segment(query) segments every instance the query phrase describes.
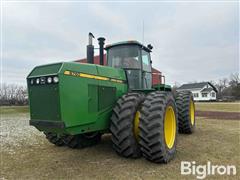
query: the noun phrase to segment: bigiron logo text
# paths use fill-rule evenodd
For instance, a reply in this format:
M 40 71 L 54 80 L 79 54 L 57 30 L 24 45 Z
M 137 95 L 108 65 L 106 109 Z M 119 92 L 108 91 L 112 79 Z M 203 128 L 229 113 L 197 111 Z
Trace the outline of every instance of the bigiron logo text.
M 191 162 L 187 161 L 182 161 L 181 164 L 181 174 L 184 175 L 192 175 L 196 176 L 197 179 L 203 179 L 211 175 L 236 175 L 236 166 L 234 165 L 214 165 L 209 161 L 204 165 L 199 165 L 194 161 Z

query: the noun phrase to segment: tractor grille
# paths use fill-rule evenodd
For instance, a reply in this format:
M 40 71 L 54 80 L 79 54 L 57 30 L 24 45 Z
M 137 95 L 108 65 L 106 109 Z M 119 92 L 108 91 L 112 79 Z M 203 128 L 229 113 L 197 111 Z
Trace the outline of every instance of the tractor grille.
M 58 84 L 51 84 L 47 85 L 29 86 L 29 97 L 30 101 L 31 117 L 32 120 L 60 120 L 61 118 L 60 110 L 60 106 L 59 91 Z

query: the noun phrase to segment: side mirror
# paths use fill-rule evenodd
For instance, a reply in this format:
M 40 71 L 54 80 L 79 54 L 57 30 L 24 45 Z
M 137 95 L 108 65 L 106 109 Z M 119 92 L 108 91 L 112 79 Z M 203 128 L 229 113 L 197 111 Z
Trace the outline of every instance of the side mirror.
M 148 44 L 147 46 L 151 51 L 153 48 L 154 47 L 150 44 Z

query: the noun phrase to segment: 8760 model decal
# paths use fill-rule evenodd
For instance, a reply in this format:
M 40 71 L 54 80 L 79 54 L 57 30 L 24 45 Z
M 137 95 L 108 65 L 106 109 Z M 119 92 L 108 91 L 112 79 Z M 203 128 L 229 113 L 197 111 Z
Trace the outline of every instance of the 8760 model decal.
M 109 81 L 119 83 L 125 83 L 125 81 L 117 79 L 111 78 L 100 76 L 89 74 L 77 72 L 70 71 L 66 70 L 65 72 L 64 70 L 64 75 L 66 75 L 78 77 L 87 78 L 99 80 Z

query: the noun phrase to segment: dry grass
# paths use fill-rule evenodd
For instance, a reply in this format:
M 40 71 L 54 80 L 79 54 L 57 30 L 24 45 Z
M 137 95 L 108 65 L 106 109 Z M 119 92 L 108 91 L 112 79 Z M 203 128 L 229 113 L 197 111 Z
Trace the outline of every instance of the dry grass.
M 192 135 L 179 135 L 176 158 L 168 164 L 154 164 L 147 161 L 143 158 L 134 160 L 122 158 L 115 154 L 111 147 L 110 135 L 105 135 L 101 143 L 96 146 L 79 150 L 75 150 L 64 147 L 57 147 L 48 143 L 42 134 L 33 128 L 29 127 L 27 123 L 22 123 L 22 129 L 29 128 L 28 136 L 19 141 L 17 144 L 10 144 L 3 141 L 1 151 L 1 171 L 0 178 L 13 179 L 76 179 L 165 179 L 193 179 L 195 176 L 182 176 L 180 173 L 180 165 L 181 161 L 196 161 L 197 164 L 206 164 L 207 161 L 211 161 L 214 164 L 221 164 L 225 165 L 232 164 L 237 166 L 237 170 L 239 170 L 240 164 L 239 160 L 240 154 L 239 155 L 240 144 L 239 142 L 240 122 L 228 120 L 224 121 L 197 118 L 197 127 L 196 132 Z M 15 113 L 10 119 L 16 121 L 27 121 L 26 114 L 19 119 L 20 113 Z M 238 176 L 208 176 L 214 179 L 228 179 L 226 178 L 238 179 Z M 3 115 L 3 119 L 9 117 L 8 113 L 7 115 Z M 26 134 L 22 134 L 19 138 L 26 136 Z M 17 129 L 14 125 L 6 124 L 12 126 Z M 9 135 L 11 140 L 11 132 Z M 7 122 L 4 121 L 3 125 Z
M 203 111 L 215 111 L 232 112 L 240 112 L 240 102 L 231 103 L 227 102 L 226 103 L 224 102 L 196 102 L 195 105 L 196 106 L 196 110 Z
M 0 111 L 2 115 L 5 115 L 10 114 L 8 115 L 19 113 L 28 113 L 29 111 L 29 110 L 28 106 L 0 106 Z

